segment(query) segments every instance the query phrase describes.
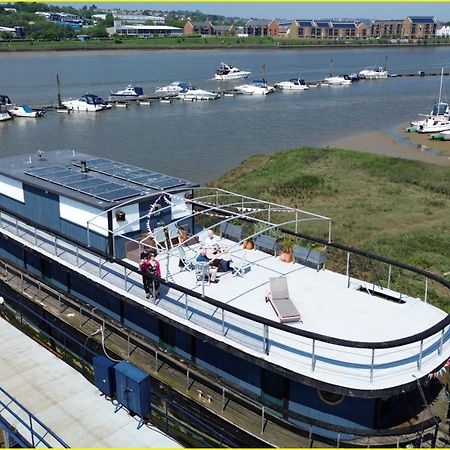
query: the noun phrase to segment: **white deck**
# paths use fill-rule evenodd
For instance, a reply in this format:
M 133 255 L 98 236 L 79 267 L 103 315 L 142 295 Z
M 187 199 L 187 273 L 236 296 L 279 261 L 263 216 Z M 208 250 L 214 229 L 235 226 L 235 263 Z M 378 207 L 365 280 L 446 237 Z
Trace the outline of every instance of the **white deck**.
M 100 396 L 100 391 L 86 380 L 81 374 L 4 320 L 0 318 L 0 386 L 16 399 L 67 444 L 71 447 L 119 447 L 123 448 L 134 447 L 181 447 L 178 443 L 154 427 L 145 425 L 137 429 L 138 421 L 121 408 L 116 414 L 114 405 Z M 5 410 L 1 414 L 27 439 L 31 440 L 29 431 Z M 27 422 L 27 417 L 22 410 L 10 404 L 11 408 Z M 60 448 L 60 444 L 47 435 L 48 443 Z
M 156 305 L 145 299 L 139 274 L 130 273 L 124 281 L 124 268 L 102 260 L 101 272 L 98 267 L 98 257 L 79 250 L 79 272 L 104 285 L 159 313 L 252 355 L 266 360 L 297 373 L 329 383 L 354 389 L 375 390 L 399 386 L 424 376 L 450 357 L 450 333 L 448 326 L 443 337 L 442 352 L 439 352 L 441 332 L 423 341 L 421 364 L 419 371 L 420 342 L 399 347 L 375 350 L 372 366 L 372 350 L 333 345 L 290 334 L 284 331 L 269 327 L 269 355 L 264 352 L 263 325 L 226 311 L 222 317 L 222 310 L 193 297 L 187 296 L 173 289 L 169 291 L 162 287 L 162 297 Z M 264 300 L 268 287 L 269 277 L 283 275 L 287 277 L 291 299 L 301 314 L 303 321 L 289 326 L 333 337 L 355 341 L 382 342 L 411 336 L 427 329 L 446 317 L 446 313 L 418 299 L 402 296 L 403 305 L 356 290 L 363 283 L 355 280 L 347 288 L 347 277 L 327 270 L 317 271 L 299 264 L 285 263 L 259 250 L 245 251 L 230 241 L 223 242 L 230 247 L 235 259 L 245 254 L 252 263 L 251 269 L 243 278 L 235 277 L 230 273 L 220 274 L 220 283 L 204 286 L 206 296 L 248 312 L 276 321 L 277 317 L 271 305 Z M 72 268 L 76 263 L 75 246 L 58 240 L 58 256 L 55 256 L 54 239 L 39 232 L 36 240 L 32 229 L 24 225 L 19 226 L 21 238 L 16 237 L 16 227 L 3 220 L 3 232 Z M 179 269 L 176 252 L 168 260 L 165 253 L 158 255 L 164 279 L 169 267 L 169 280 L 185 287 L 201 293 L 202 285 L 197 285 L 194 272 Z

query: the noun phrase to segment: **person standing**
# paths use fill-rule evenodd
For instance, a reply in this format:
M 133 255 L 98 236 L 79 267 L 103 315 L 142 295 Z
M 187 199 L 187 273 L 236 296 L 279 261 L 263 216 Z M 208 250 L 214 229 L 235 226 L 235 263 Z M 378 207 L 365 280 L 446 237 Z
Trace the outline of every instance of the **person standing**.
M 139 269 L 142 274 L 142 279 L 144 290 L 146 294 L 146 298 L 150 298 L 151 286 L 151 280 L 143 274 L 145 274 L 149 272 L 150 260 L 150 250 L 147 248 L 143 248 L 145 249 L 141 252 L 140 257 Z
M 161 277 L 161 273 L 160 264 L 156 258 L 156 254 L 153 250 L 149 254 L 148 272 L 153 275 L 159 278 Z M 155 299 L 159 297 L 160 282 L 158 278 L 153 278 L 148 280 L 150 285 L 149 290 L 150 295 L 155 298 Z

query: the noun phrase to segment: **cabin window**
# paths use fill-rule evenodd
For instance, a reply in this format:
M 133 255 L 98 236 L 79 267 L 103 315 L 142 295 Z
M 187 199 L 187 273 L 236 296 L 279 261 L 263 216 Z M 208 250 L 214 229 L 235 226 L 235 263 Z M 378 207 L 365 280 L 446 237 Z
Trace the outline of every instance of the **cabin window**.
M 341 403 L 344 399 L 345 397 L 343 394 L 333 393 L 326 391 L 318 389 L 317 388 L 317 392 L 320 399 L 324 402 L 330 405 L 337 405 Z

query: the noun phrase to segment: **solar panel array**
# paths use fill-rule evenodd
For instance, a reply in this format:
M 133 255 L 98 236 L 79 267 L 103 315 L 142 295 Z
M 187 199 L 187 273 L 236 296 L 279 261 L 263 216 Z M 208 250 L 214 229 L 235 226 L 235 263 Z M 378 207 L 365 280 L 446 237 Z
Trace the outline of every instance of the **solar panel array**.
M 42 168 L 38 168 L 26 171 L 24 173 L 37 178 L 90 196 L 105 201 L 117 201 L 142 194 L 142 190 L 133 189 L 89 174 L 59 166 L 49 166 Z
M 191 186 L 191 182 L 179 178 L 173 177 L 148 170 L 103 158 L 97 158 L 86 161 L 87 167 L 90 171 L 92 171 L 108 175 L 141 186 L 158 190 L 166 190 L 184 186 Z M 73 163 L 77 166 L 81 166 L 81 163 Z

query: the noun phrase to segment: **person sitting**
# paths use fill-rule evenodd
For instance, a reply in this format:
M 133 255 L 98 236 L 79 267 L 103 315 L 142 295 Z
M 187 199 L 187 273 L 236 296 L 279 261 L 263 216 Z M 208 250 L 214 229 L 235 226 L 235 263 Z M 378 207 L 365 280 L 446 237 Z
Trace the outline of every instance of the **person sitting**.
M 209 266 L 208 270 L 210 278 L 210 282 L 212 283 L 216 283 L 218 282 L 217 277 L 218 268 L 214 265 L 212 265 L 213 261 L 210 260 L 207 256 L 207 250 L 206 248 L 202 248 L 199 253 L 199 254 L 196 259 L 196 261 L 200 263 L 205 264 L 207 263 Z
M 207 232 L 207 236 L 203 242 L 203 247 L 206 249 L 213 249 L 218 247 L 218 241 L 214 234 L 212 230 L 208 230 Z

